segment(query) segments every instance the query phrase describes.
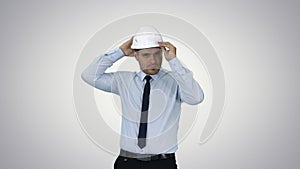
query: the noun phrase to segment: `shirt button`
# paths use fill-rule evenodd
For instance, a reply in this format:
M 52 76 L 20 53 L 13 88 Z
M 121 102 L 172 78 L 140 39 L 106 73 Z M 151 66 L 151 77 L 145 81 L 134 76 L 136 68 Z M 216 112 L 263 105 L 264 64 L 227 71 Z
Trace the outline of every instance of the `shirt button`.
M 126 158 L 125 157 L 123 161 L 126 162 L 129 160 Z

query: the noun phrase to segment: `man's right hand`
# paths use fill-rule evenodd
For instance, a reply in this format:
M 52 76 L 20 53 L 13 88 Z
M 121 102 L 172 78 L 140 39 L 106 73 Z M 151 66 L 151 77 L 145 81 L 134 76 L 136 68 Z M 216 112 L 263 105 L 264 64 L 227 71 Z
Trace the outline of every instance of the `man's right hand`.
M 133 41 L 133 37 L 131 37 L 128 41 L 124 42 L 120 47 L 120 48 L 125 55 L 128 56 L 133 56 L 134 51 L 135 50 L 131 49 L 131 46 Z

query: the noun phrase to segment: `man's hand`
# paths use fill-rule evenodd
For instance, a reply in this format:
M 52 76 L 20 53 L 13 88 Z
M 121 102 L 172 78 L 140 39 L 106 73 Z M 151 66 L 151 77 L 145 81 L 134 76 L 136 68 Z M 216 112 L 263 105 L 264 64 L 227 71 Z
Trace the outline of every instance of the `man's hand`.
M 131 46 L 133 41 L 133 37 L 131 37 L 128 41 L 124 42 L 120 47 L 120 48 L 126 56 L 133 56 L 134 50 L 130 48 L 132 47 Z
M 174 58 L 176 57 L 176 47 L 169 42 L 158 42 L 159 45 L 163 51 L 165 56 L 166 60 L 169 61 Z

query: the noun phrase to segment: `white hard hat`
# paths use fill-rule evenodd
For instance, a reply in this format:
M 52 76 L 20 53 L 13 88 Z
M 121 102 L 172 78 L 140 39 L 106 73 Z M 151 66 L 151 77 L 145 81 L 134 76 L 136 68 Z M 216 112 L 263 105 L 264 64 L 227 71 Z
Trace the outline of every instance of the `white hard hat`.
M 158 43 L 156 42 L 162 42 L 163 40 L 161 35 L 158 31 L 158 30 L 151 26 L 142 26 L 144 27 L 140 27 L 137 32 L 136 32 L 134 36 L 133 41 L 131 48 L 134 49 L 142 49 L 155 47 L 159 47 Z

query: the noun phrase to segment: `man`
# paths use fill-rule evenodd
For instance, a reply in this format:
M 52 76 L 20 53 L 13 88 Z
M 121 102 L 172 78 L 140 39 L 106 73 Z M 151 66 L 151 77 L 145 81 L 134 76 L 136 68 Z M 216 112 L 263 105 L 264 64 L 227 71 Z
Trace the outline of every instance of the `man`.
M 96 58 L 82 73 L 82 79 L 92 86 L 101 90 L 119 95 L 122 103 L 122 119 L 120 143 L 120 153 L 114 164 L 114 169 L 123 169 L 127 168 L 132 169 L 161 169 L 177 169 L 175 155 L 177 148 L 177 135 L 182 102 L 193 105 L 202 102 L 204 98 L 203 92 L 200 86 L 193 78 L 192 72 L 186 68 L 182 66 L 176 55 L 176 48 L 169 42 L 163 42 L 161 34 L 154 28 L 150 26 L 145 26 L 140 28 L 134 36 L 119 47 Z M 132 72 L 122 71 L 105 73 L 106 69 L 110 67 L 115 62 L 124 56 L 135 57 L 140 67 L 140 72 Z M 171 67 L 171 71 L 166 70 L 161 68 L 163 56 Z

